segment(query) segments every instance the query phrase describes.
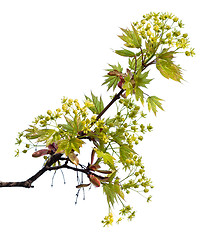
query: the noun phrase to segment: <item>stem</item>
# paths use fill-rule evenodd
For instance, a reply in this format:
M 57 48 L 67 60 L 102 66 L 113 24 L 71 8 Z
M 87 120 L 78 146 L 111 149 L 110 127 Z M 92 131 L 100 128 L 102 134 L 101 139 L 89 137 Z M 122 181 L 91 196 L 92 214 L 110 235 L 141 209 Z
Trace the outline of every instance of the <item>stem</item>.
M 142 58 L 142 66 L 145 67 L 144 59 L 144 55 L 141 47 L 140 47 Z
M 96 121 L 98 121 L 107 110 L 112 106 L 115 101 L 119 99 L 121 95 L 125 90 L 123 89 L 122 88 L 118 94 L 115 94 L 115 95 L 109 104 L 103 109 L 101 113 L 97 116 Z
M 137 61 L 136 54 L 134 58 L 135 59 L 135 63 L 134 76 L 136 74 L 137 68 Z M 142 52 L 142 51 L 141 50 L 141 52 Z
M 153 59 L 152 61 L 147 64 L 145 64 L 143 70 L 142 68 L 142 72 L 144 70 L 149 66 L 156 63 L 156 59 Z

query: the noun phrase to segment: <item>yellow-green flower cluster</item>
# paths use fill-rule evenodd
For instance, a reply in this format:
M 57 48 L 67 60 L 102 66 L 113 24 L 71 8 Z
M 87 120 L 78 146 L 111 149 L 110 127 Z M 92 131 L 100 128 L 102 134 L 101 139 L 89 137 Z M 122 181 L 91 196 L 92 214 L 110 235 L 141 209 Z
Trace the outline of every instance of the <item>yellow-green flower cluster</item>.
M 128 218 L 127 216 L 128 220 L 132 221 L 131 220 L 135 217 L 135 211 L 132 211 L 132 207 L 129 205 L 128 205 L 124 207 L 120 210 L 119 214 L 123 216 L 129 215 L 128 216 Z
M 143 39 L 152 44 L 153 47 L 157 48 L 157 50 L 160 45 L 165 45 L 170 48 L 173 47 L 177 50 L 180 49 L 185 49 L 189 48 L 189 43 L 190 43 L 187 33 L 181 33 L 181 29 L 185 26 L 184 25 L 181 20 L 177 17 L 170 13 L 159 13 L 151 12 L 151 13 L 144 15 L 142 20 L 139 22 L 135 22 L 134 25 L 137 29 L 139 34 L 142 38 Z M 186 56 L 191 56 L 195 55 L 194 50 L 195 49 L 190 48 L 190 49 L 185 51 Z
M 112 225 L 113 221 L 114 221 L 113 216 L 114 215 L 110 212 L 107 216 L 104 217 L 104 221 L 103 219 L 102 222 L 105 228 L 106 225 L 107 226 Z
M 95 123 L 95 127 L 94 132 L 98 134 L 100 140 L 101 139 L 105 145 L 107 143 L 109 142 L 109 128 L 110 127 L 106 126 L 105 119 L 100 119 Z
M 55 122 L 59 119 L 65 116 L 67 117 L 71 117 L 72 119 L 76 116 L 77 116 L 82 119 L 82 123 L 84 124 L 85 129 L 88 129 L 88 127 L 91 122 L 94 118 L 93 116 L 93 118 L 89 120 L 87 117 L 89 113 L 88 114 L 88 110 L 89 108 L 94 106 L 93 103 L 88 100 L 85 101 L 83 106 L 82 107 L 77 99 L 74 100 L 69 98 L 63 97 L 62 101 L 62 105 L 61 108 L 58 108 L 54 111 L 50 110 L 48 110 L 46 115 L 40 115 L 32 122 L 36 125 L 38 124 L 41 126 L 39 127 L 44 127 L 48 125 L 53 121 L 55 121 Z
M 147 188 L 152 188 L 154 187 L 152 184 L 151 180 L 146 177 L 145 174 L 145 170 L 144 166 L 141 161 L 142 157 L 137 158 L 139 157 L 136 155 L 134 155 L 132 159 L 126 159 L 126 164 L 129 165 L 129 164 L 133 165 L 133 170 L 130 175 L 126 178 L 126 180 L 129 179 L 126 183 L 126 181 L 122 184 L 122 188 L 128 195 L 130 192 L 130 190 L 137 191 L 137 189 L 142 187 L 143 190 L 141 190 L 138 192 L 144 191 L 142 192 L 146 193 L 150 190 Z

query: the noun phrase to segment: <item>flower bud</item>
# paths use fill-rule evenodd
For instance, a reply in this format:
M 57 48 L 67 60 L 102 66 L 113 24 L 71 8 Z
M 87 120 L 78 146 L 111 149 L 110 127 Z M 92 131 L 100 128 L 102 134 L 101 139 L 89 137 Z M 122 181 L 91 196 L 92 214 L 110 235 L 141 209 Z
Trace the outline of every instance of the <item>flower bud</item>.
M 175 22 L 177 22 L 179 19 L 176 17 L 174 17 L 173 20 Z
M 48 115 L 52 115 L 52 111 L 50 110 L 48 110 L 47 113 Z

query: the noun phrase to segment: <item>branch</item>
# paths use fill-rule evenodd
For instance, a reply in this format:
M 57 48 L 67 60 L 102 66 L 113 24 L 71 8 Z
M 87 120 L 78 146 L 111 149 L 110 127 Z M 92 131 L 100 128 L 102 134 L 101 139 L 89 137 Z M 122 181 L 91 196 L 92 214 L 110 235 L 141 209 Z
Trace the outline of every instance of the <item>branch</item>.
M 107 110 L 112 106 L 115 101 L 119 99 L 121 95 L 125 90 L 123 89 L 122 88 L 118 94 L 115 94 L 115 95 L 109 104 L 103 109 L 101 113 L 97 116 L 96 121 L 98 121 Z
M 52 155 L 50 159 L 47 162 L 44 167 L 31 177 L 25 181 L 17 182 L 0 182 L 0 187 L 16 187 L 33 188 L 32 183 L 38 179 L 41 176 L 48 170 L 48 167 L 50 167 L 61 158 L 62 154 L 61 153 L 57 153 L 57 154 Z
M 105 177 L 103 177 L 94 173 L 94 171 L 90 169 L 80 165 L 82 168 L 73 167 L 68 165 L 67 166 L 68 162 L 67 160 L 63 165 L 51 167 L 56 162 L 60 160 L 64 160 L 66 159 L 62 158 L 61 159 L 62 153 L 58 153 L 53 155 L 52 155 L 50 159 L 47 162 L 44 167 L 31 177 L 25 181 L 17 182 L 1 182 L 0 180 L 0 187 L 20 187 L 29 188 L 33 188 L 32 183 L 35 181 L 47 171 L 63 169 L 63 168 L 73 170 L 73 171 L 85 173 L 86 175 L 91 174 L 100 179 L 105 179 Z

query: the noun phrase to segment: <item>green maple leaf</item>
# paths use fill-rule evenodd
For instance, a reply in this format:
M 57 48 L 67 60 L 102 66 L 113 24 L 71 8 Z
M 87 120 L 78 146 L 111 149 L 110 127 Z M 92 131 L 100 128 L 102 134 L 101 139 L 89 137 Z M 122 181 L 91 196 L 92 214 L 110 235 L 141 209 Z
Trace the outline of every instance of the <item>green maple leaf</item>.
M 120 196 L 124 201 L 124 195 L 120 187 L 119 183 L 115 181 L 115 183 L 114 184 L 110 182 L 111 183 L 103 183 L 103 191 L 105 194 L 107 198 L 107 200 L 109 207 L 113 207 L 113 206 L 116 200 L 117 203 L 119 199 Z
M 121 29 L 125 34 L 118 36 L 119 37 L 126 43 L 124 45 L 130 48 L 140 48 L 141 46 L 142 40 L 138 33 L 138 32 L 132 24 L 131 27 L 132 25 L 132 30 L 126 29 L 121 28 Z
M 115 50 L 115 53 L 121 56 L 128 57 L 134 57 L 136 54 L 133 52 L 126 49 L 121 49 L 123 50 Z
M 147 88 L 147 87 L 146 85 L 150 83 L 153 79 L 149 79 L 147 78 L 149 73 L 149 71 L 148 71 L 144 73 L 139 73 L 136 75 L 134 77 L 135 82 L 137 87 L 143 87 Z
M 143 106 L 144 104 L 144 94 L 142 90 L 138 87 L 136 87 L 135 90 L 135 97 L 138 102 L 140 100 Z
M 124 144 L 119 147 L 120 159 L 123 163 L 124 161 L 125 163 L 126 159 L 130 158 L 130 153 L 136 154 L 136 152 L 126 144 Z
M 107 74 L 108 75 L 103 76 L 105 77 L 106 77 L 106 78 L 103 84 L 101 85 L 107 85 L 108 87 L 107 91 L 108 90 L 111 88 L 113 88 L 114 91 L 115 89 L 116 88 L 118 83 L 120 80 L 121 79 L 117 76 L 111 76 Z M 122 73 L 123 69 L 119 63 L 117 64 L 119 65 L 110 65 L 110 64 L 108 65 L 112 68 L 110 69 L 106 69 L 106 71 L 110 72 L 115 70 L 119 72 L 120 73 Z
M 172 51 L 166 51 L 169 49 L 164 49 L 161 54 L 157 55 L 156 63 L 156 67 L 165 78 L 174 80 L 175 81 L 181 82 L 181 80 L 183 80 L 182 74 L 182 70 L 180 66 L 179 65 L 175 65 L 172 60 L 174 56 L 172 55 L 176 52 Z
M 160 101 L 164 101 L 163 100 L 155 96 L 151 96 L 147 98 L 148 108 L 150 112 L 152 110 L 156 116 L 157 108 L 158 106 L 161 110 L 165 110 L 162 108 L 162 103 L 161 105 Z
M 122 88 L 126 90 L 126 96 L 128 96 L 128 95 L 133 93 L 133 86 L 131 82 L 125 82 L 122 87 Z
M 63 139 L 59 141 L 58 146 L 57 152 L 65 151 L 64 152 L 67 157 L 71 152 L 73 150 L 79 153 L 80 152 L 79 148 L 80 149 L 84 143 L 85 142 L 80 139 L 76 138 L 73 138 L 69 139 Z
M 98 159 L 99 158 L 103 158 L 103 162 L 109 166 L 110 168 L 114 170 L 115 169 L 114 162 L 115 158 L 111 155 L 109 153 L 105 153 L 97 149 L 96 151 Z
M 31 139 L 36 139 L 36 137 L 38 142 L 42 142 L 46 141 L 52 137 L 56 132 L 56 130 L 52 129 L 40 129 L 34 128 L 32 132 L 32 129 L 30 129 L 24 130 L 28 132 L 25 136 L 27 139 L 33 140 Z
M 62 127 L 62 129 L 68 133 L 69 133 L 69 135 L 74 137 L 75 136 L 79 133 L 78 132 L 82 131 L 83 127 L 83 125 L 79 116 L 76 115 L 74 118 L 75 119 L 69 119 L 69 118 L 65 116 L 65 121 L 66 119 L 67 124 L 60 124 L 57 126 Z
M 84 97 L 95 105 L 93 107 L 89 107 L 90 110 L 95 114 L 99 114 L 104 108 L 104 106 L 103 101 L 101 95 L 99 99 L 97 98 L 99 97 L 95 96 L 91 91 L 91 94 L 92 98 L 90 98 L 86 96 Z

